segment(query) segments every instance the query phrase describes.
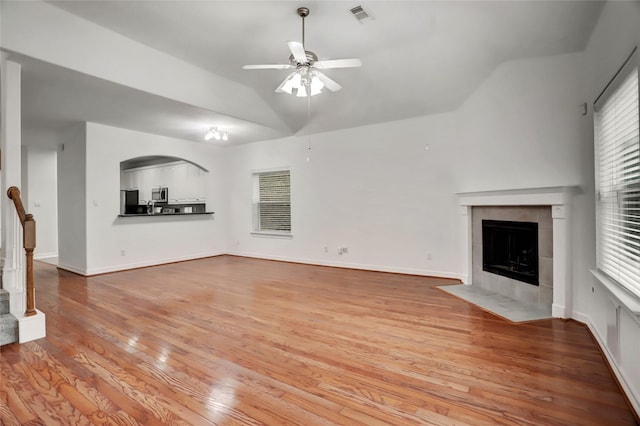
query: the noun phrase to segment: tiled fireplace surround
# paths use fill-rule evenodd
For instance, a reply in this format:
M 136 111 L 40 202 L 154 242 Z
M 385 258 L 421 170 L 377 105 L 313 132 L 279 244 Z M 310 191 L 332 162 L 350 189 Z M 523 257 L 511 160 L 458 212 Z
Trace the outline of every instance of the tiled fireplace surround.
M 572 295 L 571 270 L 569 262 L 570 250 L 570 224 L 571 200 L 576 187 L 547 187 L 512 190 L 490 191 L 457 194 L 460 207 L 461 256 L 463 260 L 461 279 L 464 283 L 478 286 L 526 303 L 551 304 L 553 317 L 570 318 L 572 309 Z M 532 222 L 537 222 L 539 230 L 539 260 L 540 286 L 535 286 L 497 275 L 482 270 L 482 238 L 481 223 L 482 219 L 506 220 Z
M 515 300 L 526 303 L 539 303 L 551 307 L 553 299 L 553 265 L 552 224 L 551 208 L 547 206 L 473 206 L 472 211 L 472 265 L 473 285 L 507 296 Z M 507 221 L 538 223 L 538 242 L 539 286 L 530 284 L 483 270 L 483 252 L 482 219 Z

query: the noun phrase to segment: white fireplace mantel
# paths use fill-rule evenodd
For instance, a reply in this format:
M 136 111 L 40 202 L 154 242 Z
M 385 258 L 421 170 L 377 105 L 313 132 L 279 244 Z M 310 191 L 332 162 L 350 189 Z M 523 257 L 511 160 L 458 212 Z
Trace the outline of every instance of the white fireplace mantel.
M 562 186 L 560 187 L 548 187 L 460 193 L 457 194 L 460 207 L 460 243 L 462 264 L 461 279 L 466 284 L 472 284 L 472 225 L 471 208 L 475 206 L 550 206 L 552 211 L 553 227 L 553 296 L 552 313 L 553 317 L 572 318 L 572 300 L 573 296 L 570 260 L 571 231 L 571 207 L 573 196 L 578 192 L 579 188 L 575 186 Z

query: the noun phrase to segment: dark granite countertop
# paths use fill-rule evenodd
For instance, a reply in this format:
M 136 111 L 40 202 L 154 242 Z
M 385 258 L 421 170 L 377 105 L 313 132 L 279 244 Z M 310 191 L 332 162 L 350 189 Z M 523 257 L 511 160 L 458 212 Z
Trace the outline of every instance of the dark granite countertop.
M 177 216 L 183 216 L 206 215 L 211 215 L 216 213 L 212 211 L 210 212 L 204 212 L 184 213 L 178 212 L 180 213 L 156 213 L 152 214 L 146 213 L 123 214 L 119 214 L 118 217 L 146 217 Z

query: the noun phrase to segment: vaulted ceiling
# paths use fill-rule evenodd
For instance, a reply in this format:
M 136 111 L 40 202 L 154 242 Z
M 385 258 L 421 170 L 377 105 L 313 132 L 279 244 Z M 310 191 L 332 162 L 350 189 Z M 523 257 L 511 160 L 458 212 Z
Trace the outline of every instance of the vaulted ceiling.
M 501 63 L 516 59 L 578 52 L 584 48 L 601 11 L 602 3 L 589 1 L 252 1 L 50 1 L 53 6 L 252 89 L 265 101 L 264 106 L 246 105 L 247 110 L 258 107 L 272 109 L 282 122 L 287 134 L 326 131 L 455 110 Z M 202 111 L 197 108 L 133 92 L 44 64 L 32 61 L 25 65 L 25 78 L 33 90 L 25 90 L 25 126 L 32 120 L 56 120 L 55 113 L 47 119 L 47 112 L 61 95 L 66 97 L 69 114 L 93 121 L 194 140 L 201 137 L 172 130 L 193 115 L 222 113 L 218 111 Z M 363 68 L 326 70 L 326 74 L 344 86 L 340 92 L 327 92 L 311 98 L 311 115 L 309 119 L 306 99 L 273 92 L 288 72 L 280 70 L 242 70 L 242 64 L 287 63 L 289 54 L 286 41 L 301 40 L 301 21 L 295 12 L 298 6 L 307 6 L 312 11 L 306 21 L 306 49 L 314 51 L 321 60 L 356 57 L 362 60 Z M 93 90 L 125 97 L 130 93 L 131 111 L 111 111 L 108 103 L 96 103 L 81 98 Z M 283 131 L 267 131 L 255 130 L 240 141 L 245 142 L 281 136 Z M 375 19 L 360 23 L 349 9 L 361 4 Z M 47 86 L 49 97 L 41 97 Z

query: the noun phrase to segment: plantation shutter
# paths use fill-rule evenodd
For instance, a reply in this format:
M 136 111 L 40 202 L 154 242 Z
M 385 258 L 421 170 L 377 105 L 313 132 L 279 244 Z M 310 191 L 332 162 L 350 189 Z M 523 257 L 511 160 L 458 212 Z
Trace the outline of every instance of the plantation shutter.
M 597 165 L 596 183 L 598 192 L 598 269 L 639 297 L 640 295 L 640 106 L 638 84 L 638 69 L 636 65 L 628 74 L 620 75 L 615 89 L 600 105 L 596 104 L 596 112 L 594 117 Z
M 257 190 L 258 196 L 258 230 L 263 231 L 282 231 L 291 232 L 291 226 L 290 187 L 290 171 L 283 171 L 263 173 L 258 174 L 258 186 Z

